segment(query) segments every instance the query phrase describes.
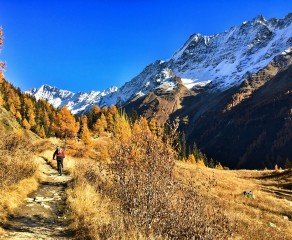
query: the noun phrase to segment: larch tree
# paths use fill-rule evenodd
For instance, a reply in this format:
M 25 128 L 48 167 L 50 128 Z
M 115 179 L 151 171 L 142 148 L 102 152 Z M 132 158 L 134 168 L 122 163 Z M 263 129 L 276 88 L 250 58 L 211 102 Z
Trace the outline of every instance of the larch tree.
M 88 121 L 86 116 L 82 116 L 81 121 L 81 125 L 79 135 L 80 139 L 86 144 L 84 145 L 90 145 L 92 143 L 91 136 L 90 132 L 88 128 Z
M 111 105 L 108 109 L 108 112 L 114 116 L 115 115 L 118 113 L 118 109 L 115 105 Z
M 94 115 L 98 115 L 101 111 L 101 108 L 99 106 L 95 105 L 94 107 L 93 105 L 92 112 Z
M 93 129 L 93 126 L 97 120 L 100 116 L 101 112 L 101 110 L 99 106 L 95 105 L 89 112 L 88 111 L 86 115 L 88 119 L 88 127 L 91 129 Z
M 131 127 L 126 115 L 124 114 L 116 114 L 114 128 L 113 130 L 114 136 L 122 142 L 126 142 L 130 139 L 131 135 Z
M 44 131 L 44 126 L 40 125 L 42 126 L 38 125 L 37 125 L 35 130 L 38 135 L 42 138 L 45 138 L 46 136 L 45 129 Z
M 113 114 L 108 111 L 106 115 L 107 126 L 106 130 L 109 132 L 113 132 L 114 130 L 115 125 L 116 121 L 115 123 L 115 118 Z
M 24 118 L 22 121 L 22 125 L 25 129 L 29 130 L 31 127 L 27 120 Z
M 163 132 L 163 129 L 156 118 L 155 117 L 153 118 L 149 121 L 149 127 L 152 132 L 156 135 L 158 136 L 162 136 Z
M 4 104 L 4 100 L 1 94 L 0 95 L 0 106 L 3 106 Z
M 74 117 L 68 109 L 67 107 L 64 107 L 57 112 L 54 124 L 54 128 L 55 132 L 58 137 L 62 137 L 64 138 L 68 137 L 70 138 L 75 137 L 79 129 L 79 125 L 76 121 Z
M 194 164 L 196 163 L 196 159 L 194 155 L 192 154 L 191 153 L 188 157 L 187 161 Z
M 35 111 L 34 109 L 35 107 L 33 102 L 29 97 L 25 96 L 24 99 L 24 110 L 25 116 L 27 120 L 31 127 L 32 128 L 36 126 L 35 115 Z
M 107 120 L 104 114 L 101 114 L 100 118 L 98 119 L 97 120 L 95 124 L 93 125 L 93 129 L 96 134 L 100 136 L 100 134 L 102 134 L 107 128 Z

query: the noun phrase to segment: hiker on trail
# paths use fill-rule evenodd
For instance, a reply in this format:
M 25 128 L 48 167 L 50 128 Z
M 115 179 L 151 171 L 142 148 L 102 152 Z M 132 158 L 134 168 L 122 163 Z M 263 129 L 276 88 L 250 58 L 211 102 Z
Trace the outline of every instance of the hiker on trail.
M 59 175 L 62 175 L 63 169 L 63 159 L 65 158 L 65 154 L 63 149 L 62 148 L 58 146 L 55 151 L 53 155 L 53 160 L 57 159 L 55 160 L 57 160 L 57 164 Z

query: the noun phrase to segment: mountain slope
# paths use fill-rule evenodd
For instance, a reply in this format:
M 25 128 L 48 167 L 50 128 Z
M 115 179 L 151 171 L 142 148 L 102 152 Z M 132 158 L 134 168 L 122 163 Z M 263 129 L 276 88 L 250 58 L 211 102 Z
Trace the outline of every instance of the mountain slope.
M 125 105 L 126 110 L 130 113 L 134 110 L 140 114 L 150 118 L 154 116 L 162 123 L 178 119 L 180 123 L 180 130 L 185 132 L 190 148 L 195 143 L 210 157 L 232 168 L 262 168 L 267 167 L 271 168 L 276 164 L 284 167 L 286 159 L 292 159 L 292 134 L 291 130 L 292 86 L 292 52 L 286 51 L 273 59 L 267 66 L 256 73 L 250 75 L 240 84 L 221 91 L 213 91 L 211 86 L 207 88 L 177 91 L 166 94 L 162 92 L 154 91 L 147 94 L 142 98 L 134 99 Z
M 202 150 L 215 159 L 232 168 L 257 168 L 272 167 L 276 164 L 284 166 L 286 159 L 291 159 L 292 155 L 291 109 L 292 107 L 292 54 L 290 53 L 276 58 L 265 68 L 249 77 L 240 85 L 229 89 L 223 92 L 210 94 L 205 92 L 196 95 L 182 101 L 183 109 L 173 113 L 171 117 L 173 119 L 177 117 L 181 119 L 188 117 L 189 121 L 187 125 L 181 124 L 181 128 L 187 133 L 187 138 L 191 146 L 195 141 Z M 208 103 L 204 104 L 205 99 L 208 99 Z
M 46 99 L 56 107 L 67 105 L 74 113 L 80 113 L 87 110 L 94 105 L 107 106 L 114 104 L 122 105 L 137 97 L 141 97 L 161 86 L 168 91 L 173 91 L 176 87 L 176 83 L 171 81 L 171 78 L 175 76 L 180 77 L 183 85 L 188 88 L 202 88 L 206 85 L 214 91 L 222 91 L 239 84 L 247 77 L 251 74 L 257 72 L 268 64 L 276 56 L 280 54 L 284 51 L 289 51 L 292 44 L 292 14 L 288 14 L 284 19 L 274 19 L 267 20 L 260 16 L 242 24 L 231 28 L 224 32 L 219 34 L 208 36 L 197 34 L 192 35 L 184 45 L 167 61 L 163 61 L 159 60 L 146 67 L 141 73 L 125 84 L 120 88 L 114 88 L 101 92 L 97 91 L 93 91 L 89 93 L 72 93 L 47 86 L 43 86 L 39 89 L 34 89 L 28 92 L 36 97 Z

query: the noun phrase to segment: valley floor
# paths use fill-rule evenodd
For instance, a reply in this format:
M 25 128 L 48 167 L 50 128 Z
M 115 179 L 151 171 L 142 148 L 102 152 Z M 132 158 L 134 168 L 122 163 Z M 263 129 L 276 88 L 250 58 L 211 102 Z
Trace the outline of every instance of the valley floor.
M 254 240 L 271 239 L 275 240 L 292 239 L 292 170 L 276 171 L 268 170 L 264 171 L 238 170 L 222 170 L 200 167 L 195 164 L 176 161 L 175 174 L 176 178 L 185 183 L 197 185 L 205 197 L 215 199 L 220 205 L 222 212 L 230 219 L 230 223 L 235 227 L 236 231 L 230 239 L 252 239 Z M 82 209 L 78 213 L 68 212 L 69 207 L 73 212 L 75 208 L 67 205 L 71 203 L 67 199 L 66 193 L 71 197 L 72 191 L 65 191 L 74 174 L 71 176 L 66 175 L 58 176 L 57 171 L 50 166 L 46 161 L 52 153 L 52 151 L 47 151 L 42 154 L 43 158 L 38 158 L 41 174 L 41 182 L 39 188 L 23 200 L 23 204 L 10 214 L 7 222 L 2 226 L 5 230 L 5 234 L 0 235 L 0 239 L 72 239 L 74 230 L 70 229 L 72 219 L 70 217 L 77 215 L 79 220 L 88 215 L 92 216 L 92 219 L 102 219 L 101 213 L 97 211 L 87 213 L 83 211 L 82 216 L 78 216 Z M 68 156 L 65 162 L 65 168 L 74 173 L 74 167 L 76 162 L 81 160 L 85 163 L 91 159 L 81 158 L 78 159 Z M 252 191 L 255 198 L 248 198 L 242 193 L 245 191 Z M 96 200 L 99 193 L 92 193 L 92 198 Z M 85 192 L 79 195 L 87 196 Z M 94 226 L 94 221 L 88 226 Z M 100 208 L 107 208 L 101 204 Z M 86 212 L 87 206 L 83 206 Z M 85 191 L 83 188 L 78 191 Z M 97 234 L 95 239 L 99 239 Z

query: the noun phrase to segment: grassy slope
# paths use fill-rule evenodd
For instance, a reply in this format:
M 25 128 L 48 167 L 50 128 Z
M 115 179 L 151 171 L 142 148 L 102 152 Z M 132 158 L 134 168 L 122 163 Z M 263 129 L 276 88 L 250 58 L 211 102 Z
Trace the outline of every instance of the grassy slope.
M 272 171 L 228 170 L 217 170 L 197 167 L 192 164 L 178 162 L 176 168 L 177 177 L 184 181 L 189 180 L 194 172 L 196 173 L 196 179 L 199 179 L 199 184 L 203 185 L 211 178 L 215 179 L 215 186 L 207 193 L 206 191 L 206 197 L 213 197 L 218 199 L 223 204 L 226 213 L 231 219 L 234 224 L 238 224 L 238 235 L 245 239 L 292 239 L 292 225 L 291 221 L 292 215 L 292 171 L 288 170 L 279 172 Z M 255 195 L 255 199 L 250 199 L 243 196 L 243 191 L 251 190 Z M 269 226 L 270 222 L 276 225 L 276 227 Z M 288 216 L 290 220 L 285 220 L 283 216 Z M 281 189 L 284 185 L 286 189 Z
M 24 130 L 16 120 L 15 118 L 12 114 L 2 107 L 0 107 L 0 125 L 4 127 L 8 132 L 12 132 L 19 133 L 21 132 L 26 134 L 29 138 L 32 141 L 36 141 L 41 139 L 34 133 L 30 131 Z

